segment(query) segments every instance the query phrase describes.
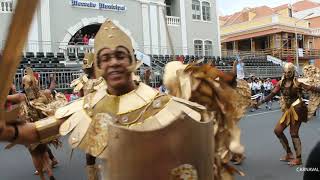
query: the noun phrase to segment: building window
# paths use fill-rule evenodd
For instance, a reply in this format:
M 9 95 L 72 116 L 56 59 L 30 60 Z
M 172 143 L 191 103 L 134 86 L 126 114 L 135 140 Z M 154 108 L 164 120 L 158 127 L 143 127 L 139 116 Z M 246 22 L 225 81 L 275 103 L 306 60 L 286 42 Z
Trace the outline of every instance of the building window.
M 9 11 L 9 2 L 7 2 L 5 3 L 6 7 L 6 11 Z
M 166 15 L 168 16 L 172 16 L 172 12 L 171 11 L 172 7 L 171 0 L 165 0 L 166 8 Z
M 209 21 L 211 20 L 210 13 L 210 3 L 206 2 L 202 2 L 202 16 L 204 21 Z
M 204 50 L 205 56 L 212 56 L 213 54 L 213 48 L 212 41 L 204 41 Z
M 289 17 L 293 17 L 292 8 L 288 8 L 288 13 Z
M 0 13 L 12 13 L 13 11 L 13 0 L 0 0 L 1 5 L 0 9 Z
M 203 41 L 201 40 L 195 40 L 194 42 L 194 46 L 195 56 L 203 56 Z
M 198 0 L 192 0 L 192 18 L 197 20 L 201 20 L 201 14 L 200 5 L 200 1 Z

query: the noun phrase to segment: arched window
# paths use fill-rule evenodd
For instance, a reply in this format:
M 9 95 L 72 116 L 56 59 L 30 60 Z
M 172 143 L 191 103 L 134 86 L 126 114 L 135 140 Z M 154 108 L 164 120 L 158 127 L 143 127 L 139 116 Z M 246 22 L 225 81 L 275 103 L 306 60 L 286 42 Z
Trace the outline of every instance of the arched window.
M 194 52 L 195 56 L 203 56 L 203 41 L 201 40 L 194 40 Z
M 211 20 L 210 9 L 210 3 L 208 2 L 204 2 L 206 1 L 202 2 L 202 16 L 204 21 L 209 21 Z
M 1 3 L 1 10 L 4 11 L 5 4 L 4 6 L 4 4 L 6 3 L 2 2 Z
M 192 18 L 196 20 L 201 20 L 201 16 L 200 1 L 198 0 L 192 0 Z
M 13 0 L 0 0 L 0 12 L 3 13 L 9 13 L 13 12 Z
M 168 16 L 172 16 L 172 4 L 171 0 L 165 0 L 166 8 L 166 15 Z
M 212 41 L 206 40 L 208 41 L 204 41 L 204 48 L 205 56 L 212 56 L 213 54 L 213 48 Z
M 6 6 L 5 11 L 7 11 L 8 13 L 9 9 L 9 2 L 5 2 L 5 8 Z

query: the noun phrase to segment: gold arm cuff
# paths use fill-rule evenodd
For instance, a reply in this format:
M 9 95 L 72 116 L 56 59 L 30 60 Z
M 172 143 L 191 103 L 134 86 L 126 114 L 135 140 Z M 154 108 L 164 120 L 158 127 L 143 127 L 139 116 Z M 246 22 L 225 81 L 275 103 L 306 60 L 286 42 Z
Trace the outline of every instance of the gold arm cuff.
M 60 123 L 57 118 L 52 117 L 48 117 L 48 118 L 35 122 L 35 125 L 37 130 L 38 136 L 39 134 L 40 143 L 47 143 L 55 139 L 60 136 L 59 133 L 59 129 Z

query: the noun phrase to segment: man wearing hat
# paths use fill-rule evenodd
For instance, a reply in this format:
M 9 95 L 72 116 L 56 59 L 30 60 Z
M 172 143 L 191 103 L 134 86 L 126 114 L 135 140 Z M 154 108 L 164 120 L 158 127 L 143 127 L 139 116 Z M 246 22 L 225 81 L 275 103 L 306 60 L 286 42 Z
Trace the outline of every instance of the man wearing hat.
M 99 89 L 60 109 L 51 117 L 36 123 L 29 123 L 22 125 L 8 125 L 3 127 L 3 131 L 0 136 L 0 140 L 5 141 L 11 140 L 16 143 L 25 144 L 37 142 L 45 142 L 53 136 L 70 134 L 69 142 L 72 147 L 80 149 L 93 156 L 102 159 L 101 174 L 101 179 L 123 180 L 122 179 L 140 180 L 187 179 L 199 179 L 204 180 L 215 179 L 233 179 L 232 174 L 235 169 L 222 167 L 223 159 L 215 160 L 215 138 L 224 139 L 213 135 L 217 133 L 213 124 L 234 121 L 242 116 L 245 111 L 240 111 L 235 102 L 239 101 L 237 92 L 223 80 L 229 80 L 221 72 L 206 66 L 200 69 L 191 65 L 165 75 L 176 88 L 171 89 L 179 98 L 161 93 L 145 84 L 134 82 L 133 77 L 137 64 L 133 54 L 133 44 L 129 35 L 121 27 L 108 19 L 101 27 L 95 38 L 95 67 L 96 77 L 102 76 L 106 82 L 107 86 Z M 229 154 L 222 152 L 218 155 L 228 159 Z M 216 80 L 211 79 L 215 74 Z M 228 140 L 232 138 L 228 134 Z M 94 171 L 100 171 L 96 167 Z

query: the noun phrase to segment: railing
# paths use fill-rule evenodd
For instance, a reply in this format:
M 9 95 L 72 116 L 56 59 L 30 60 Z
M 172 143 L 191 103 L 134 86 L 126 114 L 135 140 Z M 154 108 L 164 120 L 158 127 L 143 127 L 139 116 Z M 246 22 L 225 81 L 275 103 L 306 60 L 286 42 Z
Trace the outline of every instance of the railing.
M 42 69 L 35 69 L 35 73 L 36 71 L 40 76 L 39 80 L 39 84 L 41 89 L 45 89 L 49 87 L 50 76 L 51 74 L 55 74 L 56 78 L 56 89 L 60 91 L 70 89 L 70 85 L 73 80 L 79 77 L 82 72 L 80 71 L 82 70 L 62 71 L 60 70 L 62 69 L 51 69 L 49 70 L 53 72 L 44 72 L 44 70 Z M 18 71 L 15 76 L 14 83 L 16 85 L 16 89 L 20 91 L 22 90 L 22 83 L 23 71 L 21 70 L 22 71 Z
M 320 36 L 320 28 L 316 28 L 318 29 L 312 29 L 311 31 L 312 35 Z
M 39 82 L 41 89 L 45 89 L 49 87 L 50 79 L 50 75 L 55 74 L 56 76 L 56 89 L 60 91 L 64 91 L 70 89 L 70 85 L 73 80 L 77 78 L 82 74 L 81 70 L 74 69 L 70 71 L 63 71 L 60 69 L 56 69 L 53 68 L 49 69 L 35 69 L 34 71 L 40 75 Z M 281 77 L 282 73 L 282 70 L 280 66 L 276 67 L 272 66 L 267 66 L 263 67 L 244 67 L 246 77 L 250 77 L 251 75 L 255 75 L 262 78 L 271 77 Z M 159 86 L 163 76 L 163 66 L 162 68 L 152 69 L 151 84 L 152 87 L 156 87 Z M 14 82 L 18 91 L 22 91 L 22 83 L 23 71 L 21 70 L 16 73 L 15 77 Z M 144 72 L 147 67 L 142 66 L 137 73 L 142 78 L 143 78 L 142 74 L 144 74 Z M 232 67 L 230 66 L 217 67 L 223 71 L 231 71 Z
M 297 51 L 295 49 L 291 49 L 281 48 L 282 49 L 275 48 L 271 48 L 273 49 L 268 49 L 252 51 L 240 51 L 226 50 L 222 50 L 222 56 L 232 56 L 239 55 L 242 57 L 250 57 L 265 56 L 270 55 L 278 58 L 283 60 L 288 58 L 289 57 L 295 58 L 296 56 Z M 320 49 L 303 49 L 299 57 L 300 58 L 310 59 L 313 58 L 320 58 Z
M 273 77 L 281 77 L 282 75 L 282 67 L 278 66 L 266 66 L 262 67 L 257 66 L 257 67 L 244 67 L 245 77 L 251 77 L 249 76 L 254 75 L 258 77 L 264 78 Z
M 269 52 L 265 50 L 257 51 L 240 51 L 226 50 L 222 50 L 222 56 L 226 57 L 229 56 L 234 56 L 238 55 L 244 58 L 255 57 L 259 57 L 264 56 Z
M 78 54 L 79 53 L 84 53 L 93 52 L 93 48 L 95 48 L 91 45 L 87 45 L 78 44 L 74 45 L 67 45 L 66 50 L 66 52 L 67 54 L 72 53 Z
M 180 17 L 172 16 L 166 16 L 166 20 L 168 25 L 179 26 L 180 26 Z
M 287 49 L 281 48 L 283 49 L 270 49 L 269 54 L 267 55 L 271 55 L 276 57 L 280 59 L 285 59 L 289 57 L 295 58 L 296 56 L 297 50 L 293 49 Z M 299 58 L 304 58 L 308 59 L 315 58 L 320 58 L 320 49 L 303 49 L 301 53 L 300 55 L 299 53 Z
M 65 42 L 42 41 L 28 41 L 25 45 L 23 52 L 34 52 L 35 55 L 37 51 L 38 52 L 45 52 L 43 53 L 51 52 L 55 53 L 60 52 L 65 54 L 63 55 L 67 58 L 69 53 L 76 53 L 76 57 L 78 53 L 80 53 L 92 51 L 93 47 L 92 45 L 85 45 L 81 43 L 77 43 L 77 44 Z M 168 45 L 169 46 L 163 46 L 141 45 L 137 45 L 136 50 L 140 51 L 146 54 L 159 55 L 194 55 L 194 50 L 193 45 L 188 45 L 188 48 L 184 47 L 180 45 L 175 45 L 172 47 Z M 5 40 L 0 40 L 0 51 L 4 48 L 5 44 Z M 215 52 L 214 56 L 220 56 L 220 54 L 216 53 Z
M 28 41 L 25 45 L 23 52 L 45 52 L 43 53 L 49 52 L 53 52 L 55 53 L 60 52 L 64 53 L 64 54 L 66 58 L 69 53 L 75 53 L 77 56 L 77 53 L 82 52 L 87 52 L 92 50 L 94 46 L 90 45 L 84 45 L 80 43 L 74 44 L 75 43 L 62 42 L 40 41 Z M 163 46 L 139 45 L 136 49 L 147 54 L 166 55 L 179 55 L 183 54 L 187 55 L 193 55 L 194 53 L 194 48 L 191 46 L 188 48 L 180 46 L 174 45 L 174 47 L 168 46 Z M 0 41 L 0 51 L 4 48 L 5 44 L 5 40 Z M 217 55 L 219 54 L 214 54 Z

